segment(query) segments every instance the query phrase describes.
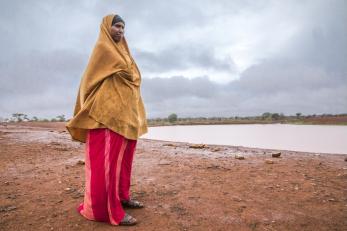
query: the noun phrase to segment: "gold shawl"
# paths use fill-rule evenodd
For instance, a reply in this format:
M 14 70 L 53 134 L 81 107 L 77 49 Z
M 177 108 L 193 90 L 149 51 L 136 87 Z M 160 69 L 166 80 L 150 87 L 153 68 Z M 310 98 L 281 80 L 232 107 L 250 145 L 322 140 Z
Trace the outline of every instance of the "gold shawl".
M 110 34 L 111 23 L 114 15 L 109 15 L 104 17 L 101 24 L 99 37 L 92 53 L 81 81 L 78 93 L 73 118 L 65 125 L 74 140 L 85 142 L 88 129 L 103 128 L 108 128 L 120 134 L 126 138 L 136 140 L 138 137 L 147 132 L 147 125 L 145 111 L 140 91 L 141 76 L 137 66 L 130 53 L 125 38 L 118 43 L 114 42 Z

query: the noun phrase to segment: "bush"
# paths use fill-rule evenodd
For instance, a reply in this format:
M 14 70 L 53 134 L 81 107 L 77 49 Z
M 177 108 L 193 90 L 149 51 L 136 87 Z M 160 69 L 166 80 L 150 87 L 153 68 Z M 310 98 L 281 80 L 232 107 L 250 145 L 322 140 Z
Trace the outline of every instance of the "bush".
M 171 123 L 176 122 L 178 117 L 177 114 L 173 113 L 169 115 L 168 118 L 169 122 Z

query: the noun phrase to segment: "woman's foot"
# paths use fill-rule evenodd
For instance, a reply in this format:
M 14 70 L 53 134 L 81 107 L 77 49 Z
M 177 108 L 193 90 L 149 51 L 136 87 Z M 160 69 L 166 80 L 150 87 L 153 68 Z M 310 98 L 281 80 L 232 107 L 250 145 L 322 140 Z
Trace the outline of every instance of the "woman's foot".
M 137 224 L 137 220 L 133 217 L 130 215 L 126 213 L 124 217 L 119 224 L 119 225 L 128 226 L 136 225 Z
M 131 208 L 142 208 L 145 206 L 140 202 L 136 200 L 130 199 L 128 200 L 122 200 L 121 203 L 124 207 Z

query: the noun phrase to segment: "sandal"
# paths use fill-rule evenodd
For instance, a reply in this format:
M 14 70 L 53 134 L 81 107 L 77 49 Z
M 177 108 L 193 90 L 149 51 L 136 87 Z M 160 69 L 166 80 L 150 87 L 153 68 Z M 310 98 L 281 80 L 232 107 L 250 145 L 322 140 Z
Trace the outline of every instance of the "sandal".
M 124 207 L 131 208 L 142 208 L 145 206 L 142 203 L 136 200 L 131 199 L 129 200 L 126 201 L 126 200 L 121 201 L 121 203 Z
M 137 224 L 137 220 L 133 217 L 130 215 L 126 213 L 124 217 L 119 224 L 119 225 L 128 226 L 132 226 Z

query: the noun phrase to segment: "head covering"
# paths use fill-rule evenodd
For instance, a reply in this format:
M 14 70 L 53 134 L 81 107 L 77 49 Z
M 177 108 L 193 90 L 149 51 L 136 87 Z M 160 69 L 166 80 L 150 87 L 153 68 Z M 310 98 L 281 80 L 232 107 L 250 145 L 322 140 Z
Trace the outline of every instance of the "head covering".
M 110 34 L 111 26 L 114 15 L 109 15 L 104 17 L 100 26 L 100 34 L 83 75 L 78 93 L 73 118 L 65 125 L 74 140 L 85 142 L 88 129 L 103 128 L 108 128 L 116 132 L 129 139 L 135 140 L 141 135 L 147 132 L 147 126 L 145 110 L 140 92 L 141 75 L 136 64 L 129 51 L 125 37 L 119 43 L 115 43 Z
M 113 18 L 112 23 L 112 27 L 115 23 L 122 22 L 125 26 L 125 23 L 123 19 L 118 15 L 115 15 Z

